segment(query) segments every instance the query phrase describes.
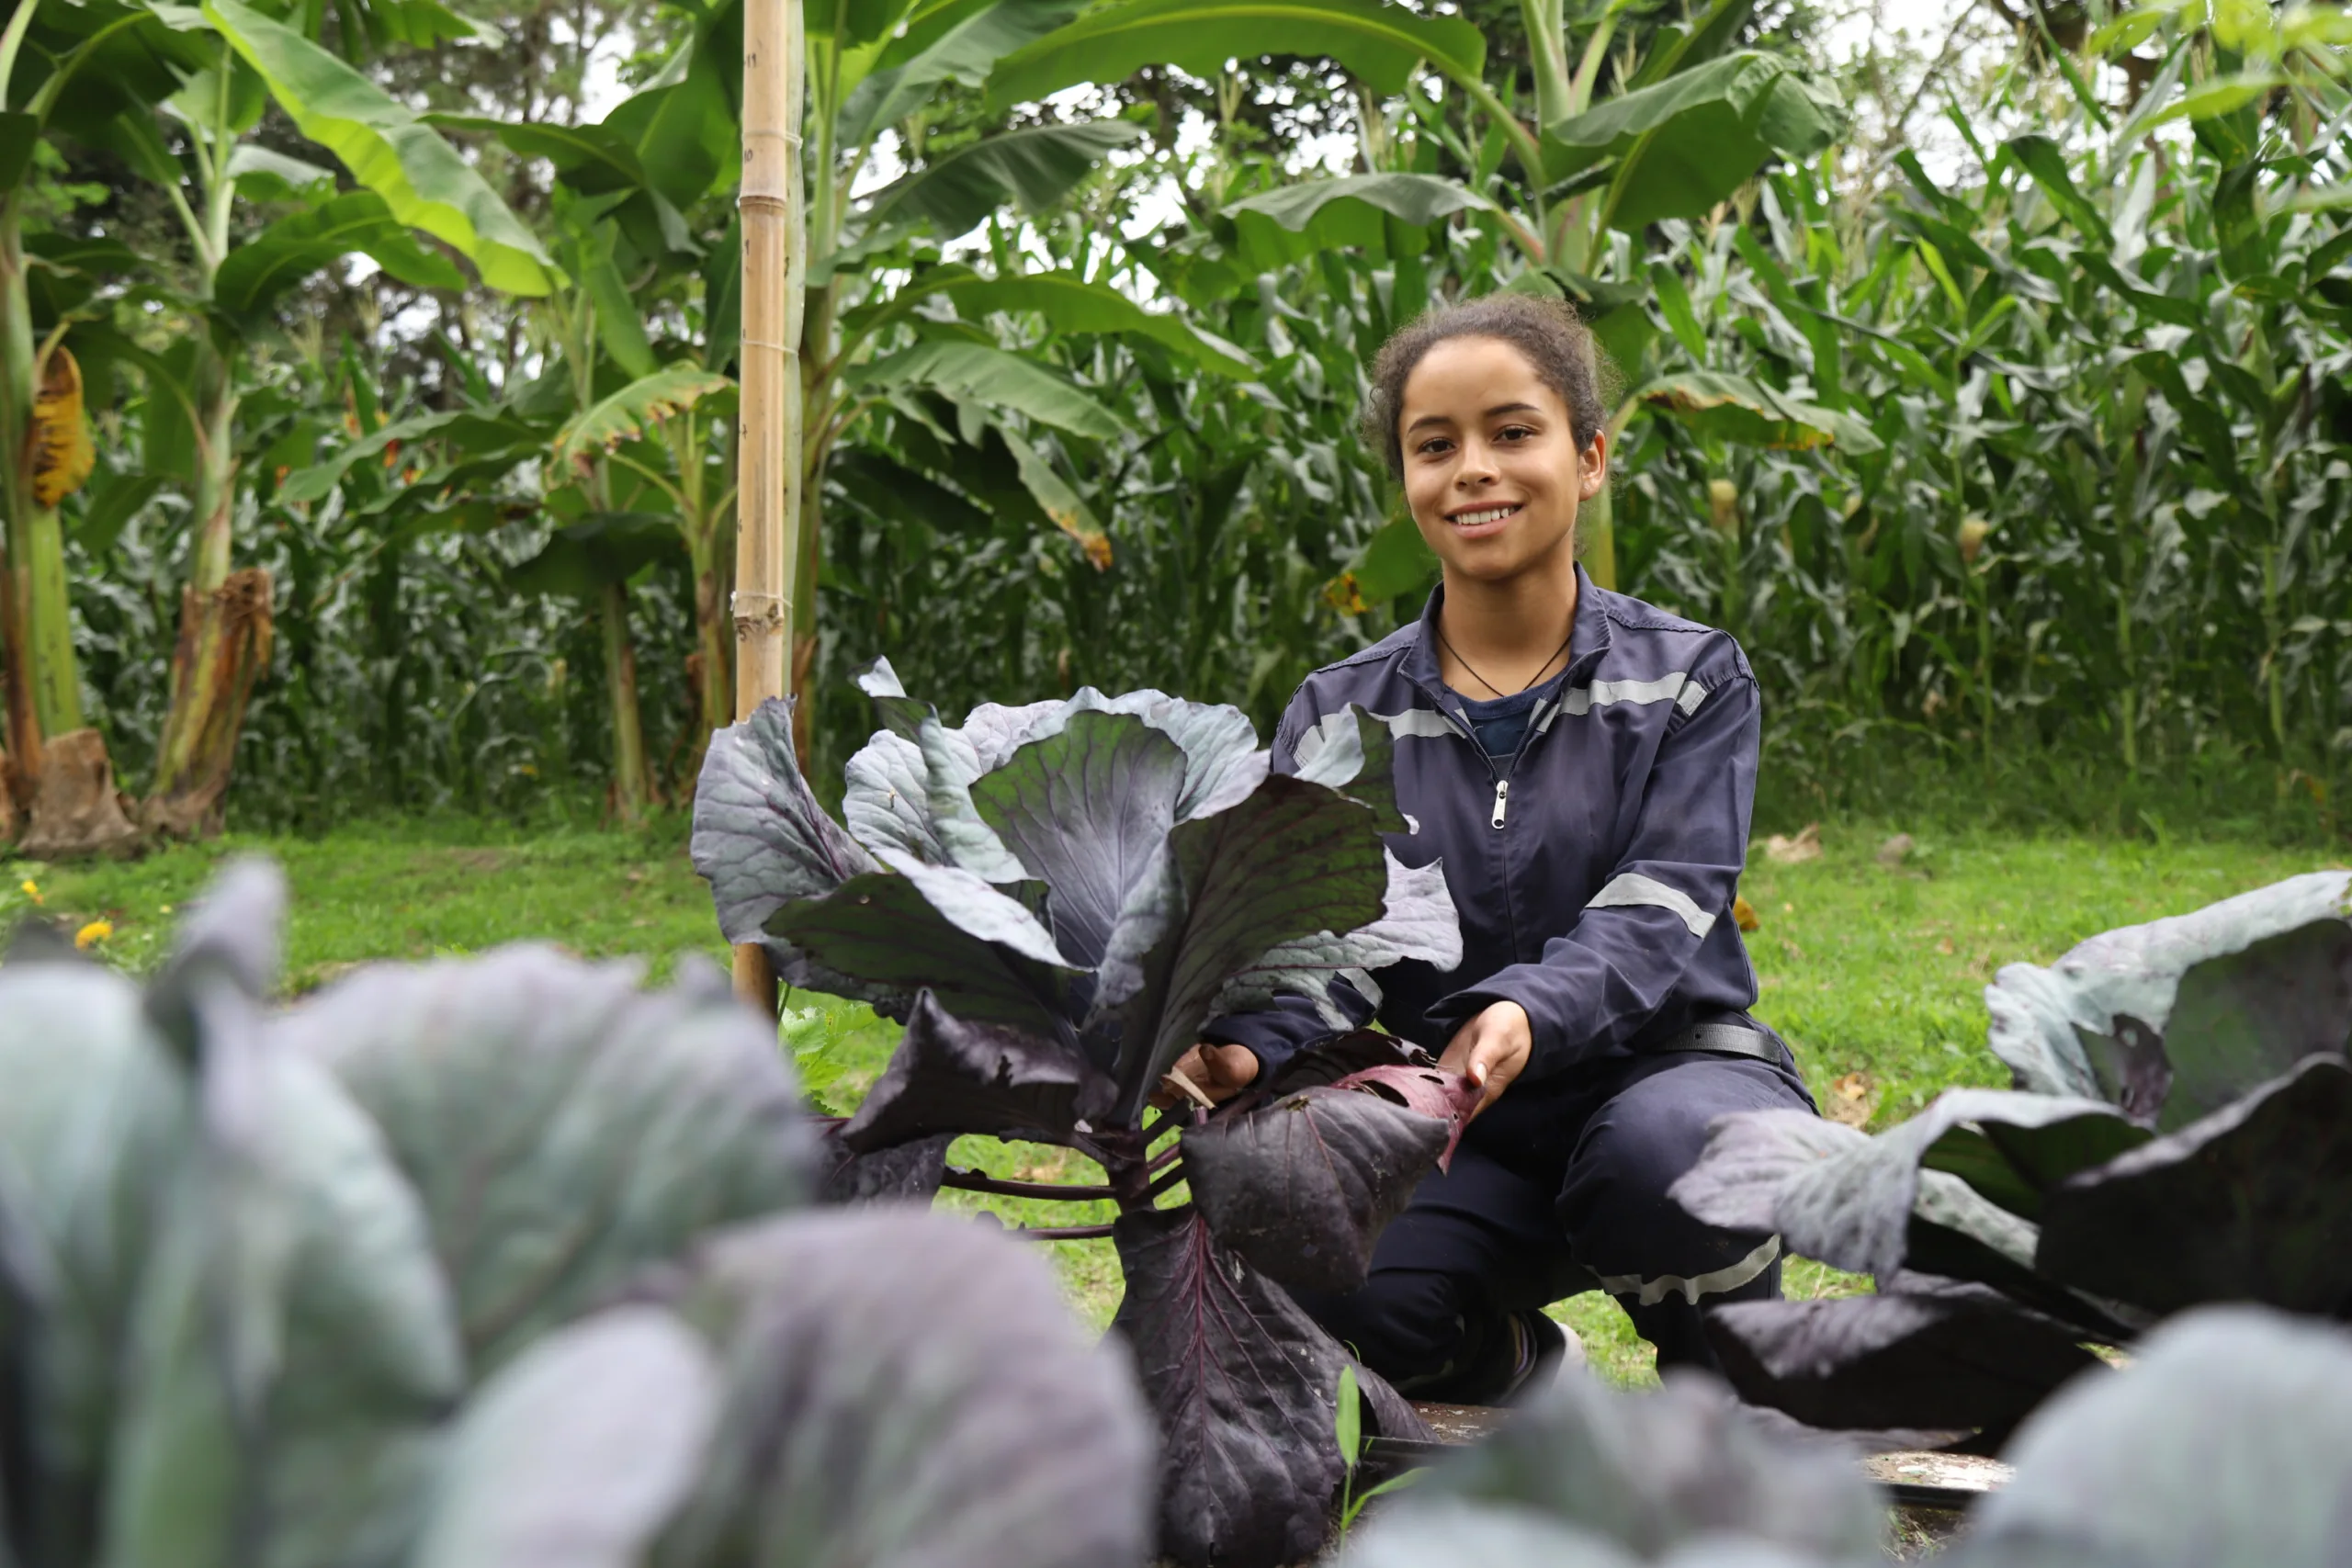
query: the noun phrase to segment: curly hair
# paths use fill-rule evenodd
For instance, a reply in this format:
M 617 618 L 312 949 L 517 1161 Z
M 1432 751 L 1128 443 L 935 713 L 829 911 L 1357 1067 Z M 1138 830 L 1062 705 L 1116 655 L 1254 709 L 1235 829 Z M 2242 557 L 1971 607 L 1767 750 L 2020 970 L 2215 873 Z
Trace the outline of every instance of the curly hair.
M 1431 310 L 1391 335 L 1374 362 L 1371 391 L 1361 419 L 1363 440 L 1382 452 L 1392 478 L 1403 478 L 1403 456 L 1399 425 L 1406 382 L 1431 348 L 1449 340 L 1476 337 L 1498 340 L 1521 351 L 1542 382 L 1559 395 L 1568 412 L 1577 449 L 1587 449 L 1607 422 L 1605 396 L 1614 372 L 1572 304 L 1564 299 L 1510 293 L 1498 293 Z

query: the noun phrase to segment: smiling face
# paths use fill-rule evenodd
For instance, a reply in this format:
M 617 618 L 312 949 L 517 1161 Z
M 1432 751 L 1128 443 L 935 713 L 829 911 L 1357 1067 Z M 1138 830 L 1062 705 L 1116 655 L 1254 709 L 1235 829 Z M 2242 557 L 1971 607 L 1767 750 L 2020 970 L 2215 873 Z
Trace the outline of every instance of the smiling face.
M 1406 494 L 1415 522 L 1448 573 L 1495 583 L 1533 571 L 1568 571 L 1572 567 L 1574 532 L 1579 502 L 1599 492 L 1606 473 L 1604 436 L 1579 452 L 1566 404 L 1518 348 L 1498 338 L 1466 336 L 1443 340 L 1430 348 L 1405 381 L 1398 414 Z

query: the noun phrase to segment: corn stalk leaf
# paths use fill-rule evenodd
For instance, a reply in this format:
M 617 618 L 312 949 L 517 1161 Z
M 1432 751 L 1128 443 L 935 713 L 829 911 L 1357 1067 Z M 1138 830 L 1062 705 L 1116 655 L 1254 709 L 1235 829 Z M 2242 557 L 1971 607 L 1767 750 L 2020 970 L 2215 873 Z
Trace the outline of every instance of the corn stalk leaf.
M 1670 414 L 1702 432 L 1746 445 L 1799 451 L 1834 444 L 1853 456 L 1883 451 L 1883 445 L 1868 424 L 1854 416 L 1788 396 L 1749 378 L 1721 372 L 1688 370 L 1669 373 L 1653 379 L 1634 393 L 1637 400 L 1651 408 Z

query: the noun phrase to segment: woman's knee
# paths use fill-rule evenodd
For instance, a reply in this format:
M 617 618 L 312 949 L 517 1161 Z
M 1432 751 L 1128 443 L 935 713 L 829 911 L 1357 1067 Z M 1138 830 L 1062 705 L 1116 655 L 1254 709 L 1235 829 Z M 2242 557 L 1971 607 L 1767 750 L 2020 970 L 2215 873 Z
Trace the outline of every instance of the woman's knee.
M 1690 1276 L 1711 1273 L 1754 1256 L 1766 1237 L 1706 1226 L 1672 1201 L 1669 1190 L 1698 1159 L 1715 1119 L 1732 1112 L 1766 1109 L 1809 1109 L 1785 1076 L 1761 1063 L 1703 1060 L 1658 1071 L 1633 1084 L 1596 1112 L 1578 1143 L 1559 1194 L 1557 1214 L 1580 1262 L 1601 1275 Z
M 1601 1107 L 1587 1123 L 1570 1166 L 1600 1169 L 1628 1196 L 1644 1201 L 1663 1201 L 1667 1190 L 1697 1162 L 1715 1121 L 1727 1114 L 1763 1110 L 1812 1110 L 1801 1086 L 1773 1066 L 1749 1060 L 1701 1058 L 1640 1077 Z

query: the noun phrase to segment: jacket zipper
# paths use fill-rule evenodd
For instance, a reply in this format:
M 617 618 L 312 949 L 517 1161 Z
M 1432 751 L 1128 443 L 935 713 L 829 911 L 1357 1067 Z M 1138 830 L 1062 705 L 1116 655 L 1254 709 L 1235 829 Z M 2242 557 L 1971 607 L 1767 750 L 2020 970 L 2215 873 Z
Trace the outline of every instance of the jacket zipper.
M 1508 795 L 1510 785 L 1508 777 L 1502 777 L 1496 780 L 1490 827 L 1498 831 L 1503 829 L 1506 824 Z

